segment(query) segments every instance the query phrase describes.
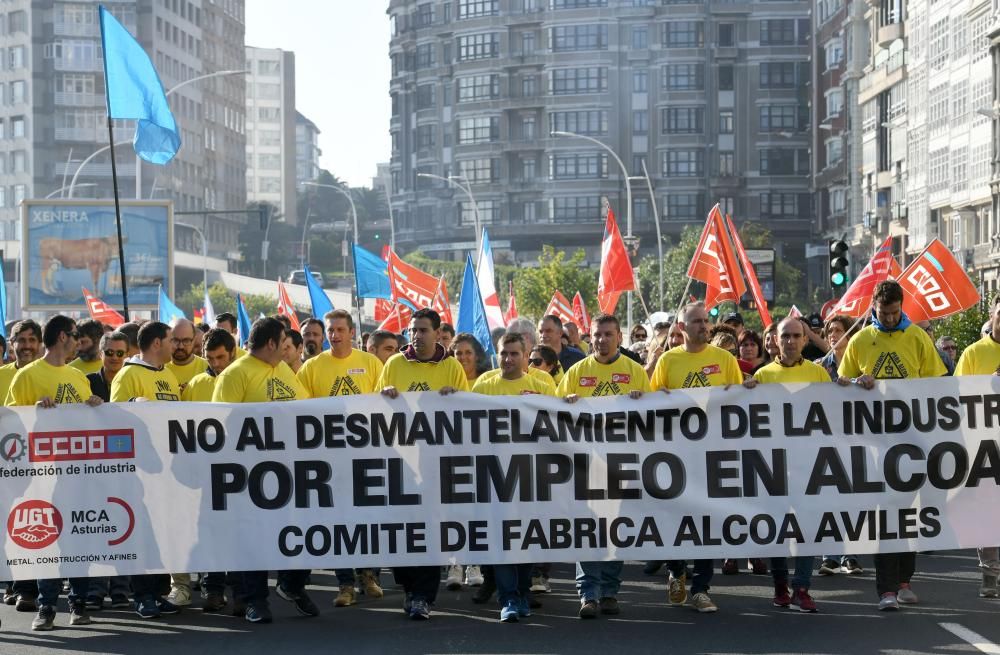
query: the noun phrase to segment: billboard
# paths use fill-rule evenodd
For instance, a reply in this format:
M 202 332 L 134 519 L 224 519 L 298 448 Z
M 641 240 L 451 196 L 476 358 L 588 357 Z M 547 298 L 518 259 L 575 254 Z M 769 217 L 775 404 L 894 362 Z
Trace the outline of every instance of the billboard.
M 55 311 L 77 310 L 87 306 L 81 290 L 85 287 L 113 307 L 123 306 L 114 202 L 110 200 L 27 200 L 22 203 L 21 288 L 24 310 Z M 161 284 L 169 296 L 173 298 L 173 210 L 170 201 L 147 201 L 121 200 L 121 208 L 126 277 L 130 309 L 143 310 L 157 309 L 159 288 Z

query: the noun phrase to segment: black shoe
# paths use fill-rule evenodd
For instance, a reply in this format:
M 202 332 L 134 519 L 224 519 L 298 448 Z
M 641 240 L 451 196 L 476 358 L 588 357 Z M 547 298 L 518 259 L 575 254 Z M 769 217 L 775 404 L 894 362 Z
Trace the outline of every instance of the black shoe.
M 208 593 L 202 607 L 202 611 L 208 613 L 215 613 L 222 612 L 225 608 L 227 604 L 226 598 L 223 594 L 215 593 Z
M 77 626 L 90 625 L 92 621 L 85 605 L 76 604 L 70 606 L 70 619 L 69 624 L 72 626 Z
M 85 603 L 85 608 L 89 611 L 100 611 L 103 607 L 104 600 L 103 596 L 91 595 L 86 598 Z
M 496 585 L 494 580 L 490 578 L 485 580 L 483 584 L 478 587 L 472 597 L 472 601 L 477 604 L 484 604 L 488 602 L 496 591 Z
M 664 562 L 660 561 L 648 561 L 645 565 L 642 572 L 646 575 L 656 575 L 663 566 Z
M 34 631 L 48 631 L 52 630 L 56 613 L 54 607 L 50 606 L 42 606 L 38 611 L 36 616 L 31 625 L 31 629 Z
M 19 594 L 16 601 L 15 608 L 17 612 L 37 612 L 38 610 L 37 597 L 24 595 L 25 594 Z
M 318 608 L 308 595 L 304 589 L 296 593 L 287 592 L 279 583 L 275 589 L 277 595 L 281 598 L 294 604 L 295 608 L 300 615 L 314 617 L 320 616 L 320 612 Z
M 128 609 L 131 607 L 131 603 L 126 595 L 122 594 L 113 594 L 111 597 L 111 603 L 110 605 L 112 609 Z
M 256 604 L 247 604 L 246 612 L 244 616 L 247 621 L 253 623 L 272 623 L 273 617 L 270 609 L 268 605 L 264 603 Z
M 244 617 L 247 611 L 248 607 L 248 602 L 238 599 L 234 599 L 233 604 L 232 612 L 232 616 L 239 617 Z
M 180 607 L 163 598 L 157 598 L 155 602 L 158 609 L 161 615 L 172 615 L 180 613 L 181 609 Z
M 14 606 L 17 602 L 17 595 L 12 588 L 9 588 L 4 591 L 3 601 L 5 605 Z

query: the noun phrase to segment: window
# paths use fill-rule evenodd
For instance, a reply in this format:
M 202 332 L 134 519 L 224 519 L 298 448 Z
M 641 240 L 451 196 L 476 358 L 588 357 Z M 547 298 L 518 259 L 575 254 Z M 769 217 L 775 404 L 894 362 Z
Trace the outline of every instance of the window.
M 13 11 L 8 14 L 8 30 L 10 34 L 13 34 L 27 31 L 27 13 L 24 11 Z M 93 14 L 92 9 L 91 12 Z
M 826 166 L 832 166 L 840 162 L 843 156 L 843 140 L 839 137 L 833 137 L 825 141 L 826 157 Z
M 520 122 L 521 138 L 526 141 L 532 141 L 536 139 L 536 120 L 534 115 L 529 115 L 527 116 L 522 116 Z
M 11 134 L 12 138 L 21 138 L 25 137 L 25 118 L 22 116 L 15 116 L 10 119 L 11 125 Z
M 415 66 L 418 70 L 435 66 L 434 65 L 434 48 L 433 44 L 421 44 L 416 47 L 415 52 L 415 57 L 414 62 Z
M 734 69 L 733 65 L 725 64 L 718 67 L 718 87 L 720 91 L 730 91 L 734 90 Z
M 281 99 L 281 85 L 276 83 L 266 83 L 260 82 L 256 84 L 256 97 L 264 99 Z
M 759 83 L 761 88 L 795 88 L 796 84 L 796 66 L 795 62 L 763 62 L 760 64 Z
M 22 150 L 16 150 L 11 153 L 11 167 L 13 173 L 23 173 L 27 171 L 26 151 Z
M 280 119 L 280 108 L 264 107 L 258 107 L 258 120 L 261 122 L 278 122 Z
M 663 25 L 663 43 L 665 48 L 694 48 L 704 46 L 704 23 L 700 21 L 671 21 Z
M 965 192 L 968 188 L 968 149 L 964 147 L 955 147 L 950 153 L 951 178 L 950 183 L 950 188 L 952 192 Z
M 20 81 L 14 81 L 10 83 L 10 102 L 13 104 L 20 104 L 25 102 L 25 94 L 26 82 L 18 80 Z
M 13 70 L 23 68 L 25 64 L 25 46 L 14 46 L 8 49 L 8 69 Z
M 666 201 L 666 215 L 664 218 L 668 220 L 700 220 L 704 218 L 705 212 L 701 193 L 672 193 L 667 196 Z
M 521 38 L 521 49 L 522 55 L 529 55 L 534 53 L 536 38 L 535 32 L 531 31 L 522 33 Z
M 550 44 L 552 52 L 560 52 L 590 50 L 603 50 L 608 48 L 608 32 L 606 24 L 593 24 L 589 25 L 571 25 L 554 27 L 550 29 Z
M 599 222 L 601 218 L 600 196 L 582 196 L 580 197 L 558 197 L 549 199 L 549 214 L 551 222 Z
M 795 38 L 795 19 L 769 19 L 760 21 L 760 45 L 767 46 L 794 45 L 796 41 Z
M 931 24 L 929 32 L 929 57 L 928 59 L 931 71 L 935 71 L 944 68 L 948 61 L 949 49 L 949 16 L 945 17 Z
M 951 85 L 951 97 L 952 101 L 951 120 L 952 127 L 958 124 L 964 124 L 969 118 L 968 113 L 969 109 L 968 104 L 968 96 L 969 86 L 967 80 L 963 79 Z
M 733 47 L 735 44 L 735 26 L 731 23 L 720 23 L 718 26 L 718 45 L 721 47 Z
M 281 170 L 281 155 L 275 154 L 258 154 L 257 158 L 258 168 L 262 170 Z
M 945 130 L 948 126 L 949 115 L 949 99 L 948 97 L 950 86 L 946 81 L 930 89 L 928 93 L 927 112 L 927 119 L 928 127 L 933 131 Z
M 494 74 L 490 75 L 479 75 L 468 77 L 458 78 L 458 103 L 471 102 L 490 99 L 495 99 L 500 97 L 500 84 L 499 75 Z
M 255 132 L 257 132 L 257 141 L 258 145 L 268 147 L 281 146 L 281 130 L 260 129 Z
M 777 218 L 782 219 L 809 218 L 811 211 L 811 195 L 807 193 L 797 193 L 765 192 L 760 195 L 760 218 Z
M 549 178 L 553 180 L 564 179 L 595 179 L 607 177 L 607 155 L 603 153 L 573 153 L 569 154 L 558 154 L 550 156 Z
M 261 193 L 281 193 L 281 179 L 278 177 L 260 177 L 258 180 L 258 191 Z
M 648 70 L 632 70 L 632 93 L 644 93 L 648 92 Z
M 495 117 L 477 117 L 473 118 L 460 119 L 458 122 L 458 144 L 467 144 L 486 143 L 498 140 L 499 136 L 499 118 Z
M 632 110 L 632 128 L 633 134 L 638 135 L 647 134 L 649 129 L 648 110 Z
M 699 134 L 704 132 L 704 107 L 671 107 L 662 110 L 661 130 L 666 134 Z
M 836 87 L 828 90 L 825 95 L 826 105 L 826 116 L 828 119 L 836 117 L 840 115 L 843 109 L 844 97 L 842 88 Z
M 759 151 L 760 163 L 759 171 L 761 175 L 786 175 L 809 174 L 809 158 L 807 149 L 781 148 L 764 148 Z
M 430 84 L 417 86 L 416 91 L 415 100 L 417 110 L 432 108 L 435 106 L 434 90 L 434 85 Z
M 733 110 L 721 110 L 719 113 L 719 134 L 734 134 L 734 114 Z
M 418 4 L 415 23 L 416 22 L 417 27 L 423 27 L 432 25 L 434 21 L 434 9 L 433 4 L 428 2 L 419 5 Z
M 257 62 L 257 72 L 259 75 L 272 76 L 280 76 L 280 62 L 278 61 L 261 60 Z
M 826 44 L 824 49 L 825 67 L 827 71 L 836 68 L 843 60 L 843 46 L 841 38 L 837 37 Z
M 599 136 L 608 134 L 608 115 L 606 111 L 591 110 L 549 112 L 549 123 L 550 131 L 564 131 L 593 136 Z
M 418 125 L 415 132 L 416 149 L 421 150 L 431 148 L 435 146 L 435 125 Z
M 602 7 L 608 6 L 607 0 L 551 0 L 551 8 L 555 10 L 566 9 Z
M 551 71 L 550 84 L 550 94 L 557 95 L 592 93 L 603 92 L 607 90 L 607 69 L 603 67 L 586 67 L 582 68 L 556 69 Z
M 492 158 L 478 158 L 480 159 L 462 160 L 458 161 L 458 167 L 459 175 L 466 178 L 470 184 L 481 184 L 495 182 L 499 179 L 499 160 Z
M 759 108 L 759 132 L 779 132 L 788 131 L 792 132 L 801 130 L 808 122 L 808 107 L 795 105 L 764 105 Z
M 731 151 L 719 151 L 719 175 L 723 177 L 732 176 L 734 175 L 735 165 L 735 153 Z
M 26 185 L 22 184 L 17 184 L 13 186 L 13 195 L 14 207 L 19 206 L 21 202 L 25 199 L 26 193 Z
M 479 219 L 482 224 L 490 224 L 494 222 L 499 214 L 499 207 L 497 201 L 489 200 L 480 200 L 476 202 L 478 209 Z M 460 220 L 463 225 L 476 225 L 476 213 L 470 202 L 461 202 Z
M 631 45 L 632 49 L 641 50 L 648 48 L 648 27 L 644 25 L 640 26 L 633 26 L 631 29 Z
M 672 64 L 664 67 L 663 71 L 665 88 L 672 91 L 685 90 L 704 90 L 704 66 L 701 64 Z
M 704 150 L 674 149 L 662 152 L 661 169 L 662 175 L 676 177 L 694 177 L 704 175 Z
M 61 92 L 67 94 L 91 94 L 95 93 L 95 81 L 94 76 L 90 75 L 76 74 L 63 74 L 61 78 L 57 78 L 56 87 L 57 92 Z
M 527 75 L 522 78 L 522 97 L 533 97 L 537 95 L 537 77 L 534 75 Z
M 458 37 L 458 61 L 466 61 L 491 58 L 499 56 L 499 37 L 497 33 L 482 33 Z

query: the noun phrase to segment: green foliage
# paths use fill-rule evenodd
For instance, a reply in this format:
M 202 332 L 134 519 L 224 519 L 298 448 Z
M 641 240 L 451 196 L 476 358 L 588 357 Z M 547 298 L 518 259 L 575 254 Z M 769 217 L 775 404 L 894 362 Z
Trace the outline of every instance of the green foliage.
M 547 307 L 555 290 L 560 290 L 570 301 L 577 291 L 581 292 L 591 314 L 597 313 L 596 296 L 598 277 L 596 269 L 583 266 L 585 255 L 583 249 L 579 250 L 567 259 L 564 251 L 556 251 L 552 246 L 545 245 L 539 258 L 538 267 L 519 268 L 514 275 L 514 285 L 519 315 L 539 318 Z
M 275 314 L 277 310 L 276 288 L 274 296 L 250 295 L 243 295 L 243 300 L 249 317 L 252 322 L 262 313 L 269 316 Z M 229 290 L 221 282 L 217 282 L 209 287 L 209 296 L 216 313 L 227 312 L 236 313 L 236 293 Z M 193 317 L 195 309 L 204 306 L 204 286 L 202 282 L 191 286 L 189 290 L 177 296 L 175 302 L 189 317 Z
M 934 330 L 935 337 L 950 336 L 956 340 L 960 351 L 964 349 L 982 337 L 981 329 L 983 325 L 989 318 L 989 311 L 981 303 L 972 308 L 937 321 Z

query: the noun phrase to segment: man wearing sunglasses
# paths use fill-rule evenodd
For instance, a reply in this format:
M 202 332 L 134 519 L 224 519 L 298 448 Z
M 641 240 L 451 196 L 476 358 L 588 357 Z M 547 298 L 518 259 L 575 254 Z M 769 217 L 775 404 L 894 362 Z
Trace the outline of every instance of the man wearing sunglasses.
M 190 380 L 197 375 L 206 371 L 208 367 L 206 360 L 195 353 L 195 328 L 192 322 L 184 318 L 174 319 L 171 325 L 172 329 L 172 353 L 171 360 L 166 363 L 166 368 L 172 372 L 177 379 L 179 388 L 182 392 Z

